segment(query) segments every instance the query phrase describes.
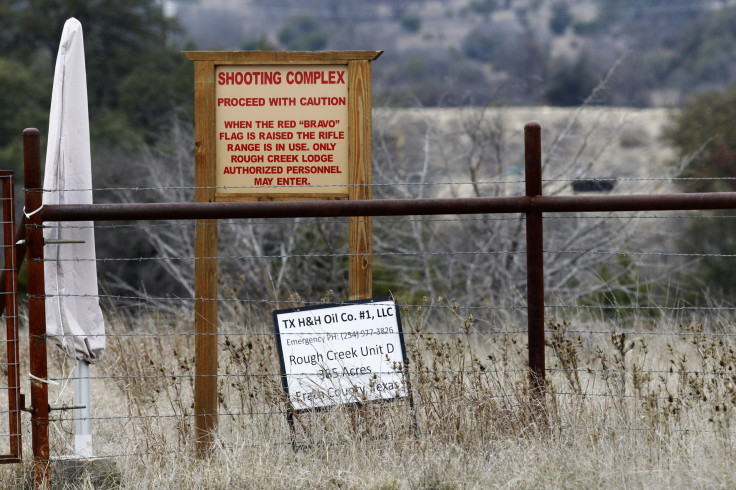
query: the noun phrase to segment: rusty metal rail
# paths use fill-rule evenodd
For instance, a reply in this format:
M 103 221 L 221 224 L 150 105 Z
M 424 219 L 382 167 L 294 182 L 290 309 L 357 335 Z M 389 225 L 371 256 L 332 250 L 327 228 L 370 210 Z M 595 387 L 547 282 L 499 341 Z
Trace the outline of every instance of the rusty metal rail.
M 357 201 L 334 201 L 250 202 L 176 203 L 61 205 L 46 205 L 40 212 L 42 221 L 76 221 L 169 220 L 322 217 L 376 216 L 434 215 L 451 214 L 499 214 L 541 212 L 597 212 L 736 209 L 736 193 L 691 193 L 687 194 L 676 194 L 596 196 L 555 196 L 435 199 L 392 199 Z
M 113 204 L 67 205 L 45 205 L 40 213 L 42 221 L 75 221 L 170 220 L 323 217 L 432 215 L 453 214 L 499 214 L 541 212 L 598 212 L 736 209 L 736 193 L 693 193 L 689 194 L 624 195 L 608 196 L 555 196 L 437 199 L 392 199 L 357 201 L 335 201 L 249 202 Z

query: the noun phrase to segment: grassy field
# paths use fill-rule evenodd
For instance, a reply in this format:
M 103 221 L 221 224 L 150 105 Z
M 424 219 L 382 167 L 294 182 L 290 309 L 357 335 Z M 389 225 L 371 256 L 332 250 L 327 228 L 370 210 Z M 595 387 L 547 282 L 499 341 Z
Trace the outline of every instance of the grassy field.
M 106 459 L 70 480 L 58 462 L 52 467 L 55 488 L 479 488 L 494 487 L 611 488 L 734 487 L 736 480 L 731 468 L 736 390 L 734 325 L 725 320 L 705 325 L 668 319 L 632 319 L 628 326 L 581 318 L 556 320 L 548 324 L 548 394 L 541 398 L 529 391 L 524 334 L 501 324 L 493 332 L 477 333 L 475 319 L 448 305 L 440 308 L 406 308 L 402 310 L 415 411 L 404 401 L 304 414 L 297 418 L 297 451 L 290 443 L 274 343 L 266 322 L 251 325 L 248 332 L 226 324 L 220 342 L 220 427 L 212 455 L 204 461 L 196 458 L 193 446 L 192 381 L 193 338 L 187 320 L 151 316 L 115 319 L 109 323 L 111 332 L 105 366 L 94 367 L 92 381 L 95 452 Z M 55 412 L 51 430 L 51 454 L 58 458 L 73 449 L 73 424 L 71 412 Z M 30 481 L 30 436 L 24 433 L 26 463 L 0 468 L 0 487 L 27 488 Z M 50 389 L 51 404 L 71 403 L 71 387 L 63 383 Z M 70 367 L 54 351 L 50 356 L 50 376 L 69 375 Z
M 269 309 L 257 310 L 246 301 L 222 303 L 230 319 L 219 325 L 219 428 L 211 456 L 197 459 L 194 446 L 193 389 L 194 354 L 193 315 L 184 301 L 170 309 L 140 306 L 137 310 L 106 304 L 108 347 L 104 360 L 91 371 L 94 449 L 101 459 L 84 472 L 69 473 L 66 462 L 53 462 L 52 475 L 54 488 L 407 488 L 630 488 L 735 487 L 731 463 L 736 386 L 736 327 L 728 316 L 693 316 L 620 308 L 609 314 L 594 309 L 552 310 L 547 326 L 547 380 L 545 397 L 529 391 L 525 309 L 499 307 L 524 303 L 522 295 L 503 274 L 500 282 L 470 281 L 463 304 L 483 305 L 471 313 L 439 298 L 401 308 L 414 410 L 405 401 L 303 414 L 296 419 L 296 450 L 292 447 Z M 428 176 L 439 182 L 467 181 L 446 155 L 458 154 L 480 119 L 499 143 L 484 154 L 496 154 L 499 165 L 480 180 L 518 180 L 523 122 L 537 118 L 543 125 L 546 194 L 569 193 L 570 178 L 612 176 L 620 179 L 615 192 L 663 191 L 668 184 L 664 163 L 670 156 L 658 137 L 667 112 L 585 109 L 578 117 L 568 111 L 538 108 L 484 113 L 424 110 L 375 115 L 381 131 L 375 149 L 394 146 L 399 157 L 384 162 L 387 168 L 418 159 L 445 172 Z M 49 374 L 58 384 L 49 386 L 49 400 L 54 407 L 73 404 L 73 363 L 50 349 Z M 74 413 L 55 410 L 50 429 L 51 454 L 57 461 L 74 452 Z M 28 488 L 31 484 L 30 421 L 24 413 L 24 464 L 0 466 L 0 488 Z M 592 221 L 587 229 L 600 232 L 602 245 L 559 244 L 560 249 L 639 250 L 610 243 L 619 233 Z M 590 265 L 558 260 L 594 275 L 610 289 L 616 286 L 600 272 L 601 255 L 589 254 Z M 255 291 L 223 291 L 225 299 L 263 298 L 262 283 L 241 279 Z M 466 279 L 465 272 L 443 273 L 432 264 L 438 287 L 451 288 L 450 273 Z M 500 224 L 483 225 L 485 242 L 499 241 Z M 546 226 L 566 238 L 571 234 L 559 219 Z M 400 283 L 398 268 L 387 261 L 392 287 Z M 429 250 L 446 250 L 448 238 L 440 234 Z M 407 266 L 408 276 L 424 288 L 426 279 Z M 484 277 L 490 274 L 481 258 L 475 269 Z M 631 296 L 631 300 L 649 301 L 648 290 Z M 670 265 L 656 262 L 650 269 L 669 271 Z M 22 392 L 29 394 L 28 377 L 22 374 Z M 394 234 L 409 226 L 387 223 Z M 390 173 L 387 182 L 407 182 Z M 173 248 L 183 257 L 183 239 Z M 422 298 L 419 287 L 406 296 Z M 475 237 L 453 229 L 454 237 Z M 293 270 L 312 280 L 300 265 Z M 20 351 L 27 364 L 25 338 Z M 426 245 L 426 234 L 418 234 L 417 241 Z M 645 234 L 650 245 L 662 241 Z M 547 281 L 562 287 L 550 274 Z M 606 299 L 589 293 L 588 299 Z

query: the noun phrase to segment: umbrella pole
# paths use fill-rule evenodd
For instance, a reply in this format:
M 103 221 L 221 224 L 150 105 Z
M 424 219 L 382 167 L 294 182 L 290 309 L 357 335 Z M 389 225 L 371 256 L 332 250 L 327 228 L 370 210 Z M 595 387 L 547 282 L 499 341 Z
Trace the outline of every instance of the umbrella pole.
M 84 360 L 77 360 L 77 372 L 75 379 L 74 405 L 81 408 L 75 408 L 75 456 L 82 458 L 88 458 L 93 456 L 92 445 L 90 396 L 89 381 L 89 363 Z

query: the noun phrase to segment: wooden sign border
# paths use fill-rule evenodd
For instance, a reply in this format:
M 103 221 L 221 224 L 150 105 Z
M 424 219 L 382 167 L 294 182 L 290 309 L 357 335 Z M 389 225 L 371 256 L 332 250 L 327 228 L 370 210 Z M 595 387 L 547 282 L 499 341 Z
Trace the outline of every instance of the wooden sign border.
M 195 63 L 195 151 L 196 164 L 195 185 L 202 190 L 195 198 L 196 202 L 270 200 L 370 199 L 371 178 L 372 97 L 371 86 L 371 62 L 381 55 L 382 51 L 277 52 L 262 51 L 184 51 L 185 56 Z M 269 194 L 266 188 L 262 194 L 218 193 L 216 184 L 215 75 L 216 67 L 224 65 L 342 65 L 348 68 L 348 193 L 291 193 Z
M 194 63 L 195 107 L 195 202 L 206 202 L 244 200 L 293 200 L 338 199 L 365 200 L 371 198 L 372 171 L 372 156 L 371 151 L 372 127 L 371 62 L 379 57 L 384 51 L 271 52 L 267 51 L 183 51 L 184 55 Z M 346 65 L 348 72 L 348 193 L 338 195 L 320 194 L 239 195 L 217 193 L 216 170 L 215 70 L 219 65 Z M 212 448 L 218 423 L 217 406 L 217 374 L 218 224 L 216 219 L 196 220 L 195 231 L 195 401 L 195 440 L 198 454 L 204 458 Z M 372 294 L 372 221 L 370 217 L 351 217 L 349 224 L 349 296 L 351 300 L 371 298 Z

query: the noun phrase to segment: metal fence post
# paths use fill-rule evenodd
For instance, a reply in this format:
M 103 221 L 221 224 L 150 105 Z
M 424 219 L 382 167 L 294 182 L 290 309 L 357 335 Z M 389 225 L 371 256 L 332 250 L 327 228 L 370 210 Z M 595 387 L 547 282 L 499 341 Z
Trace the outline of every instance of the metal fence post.
M 48 429 L 49 419 L 46 332 L 44 270 L 44 241 L 40 209 L 42 205 L 42 194 L 40 148 L 40 132 L 36 129 L 25 129 L 23 134 L 25 200 L 24 212 L 26 217 L 26 241 L 28 276 L 28 304 L 31 408 L 32 440 L 32 449 L 34 457 L 34 488 L 49 488 L 50 483 L 49 454 L 49 438 Z
M 527 281 L 528 329 L 528 341 L 529 365 L 532 389 L 543 394 L 545 375 L 545 343 L 544 320 L 544 270 L 543 247 L 543 229 L 542 212 L 534 210 L 533 200 L 531 210 L 526 213 Z M 536 122 L 530 122 L 525 125 L 524 131 L 525 137 L 525 174 L 526 196 L 533 199 L 542 194 L 542 163 L 541 140 L 541 125 Z

